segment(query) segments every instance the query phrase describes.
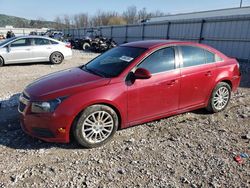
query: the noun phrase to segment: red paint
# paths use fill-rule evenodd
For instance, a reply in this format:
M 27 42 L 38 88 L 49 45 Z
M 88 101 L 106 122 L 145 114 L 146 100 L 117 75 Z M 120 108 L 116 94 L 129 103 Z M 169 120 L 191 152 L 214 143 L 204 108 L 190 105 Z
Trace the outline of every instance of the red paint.
M 206 106 L 213 89 L 219 81 L 225 81 L 231 84 L 233 92 L 239 87 L 240 75 L 237 61 L 228 57 L 216 50 L 205 45 L 189 42 L 158 40 L 154 41 L 148 41 L 129 43 L 122 45 L 125 46 L 140 47 L 147 48 L 146 52 L 136 59 L 118 76 L 114 78 L 105 78 L 83 71 L 79 68 L 75 68 L 63 71 L 46 76 L 28 86 L 25 90 L 29 95 L 31 101 L 45 101 L 64 96 L 69 96 L 57 108 L 54 113 L 40 114 L 35 114 L 31 113 L 30 103 L 21 115 L 22 126 L 25 132 L 46 141 L 57 142 L 70 142 L 69 134 L 73 123 L 78 114 L 87 107 L 94 104 L 105 104 L 114 108 L 121 118 L 120 128 L 124 128 L 149 121 L 185 112 Z M 200 47 L 208 50 L 216 54 L 224 60 L 223 62 L 212 63 L 193 67 L 181 68 L 166 72 L 152 75 L 145 71 L 139 71 L 137 75 L 151 77 L 148 79 L 139 79 L 134 81 L 134 83 L 127 83 L 126 78 L 130 72 L 140 61 L 158 48 L 170 46 L 177 46 L 180 45 L 190 45 Z M 34 135 L 31 130 L 34 128 L 45 128 L 54 134 L 55 138 L 47 138 Z M 65 133 L 59 131 L 57 130 L 65 130 Z

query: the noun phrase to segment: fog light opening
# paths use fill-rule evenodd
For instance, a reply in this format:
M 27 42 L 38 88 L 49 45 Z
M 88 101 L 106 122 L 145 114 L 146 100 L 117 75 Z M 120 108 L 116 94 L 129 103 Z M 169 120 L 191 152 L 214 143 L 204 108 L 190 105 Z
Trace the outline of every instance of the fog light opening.
M 66 129 L 64 128 L 60 128 L 59 127 L 58 132 L 63 134 L 66 133 Z

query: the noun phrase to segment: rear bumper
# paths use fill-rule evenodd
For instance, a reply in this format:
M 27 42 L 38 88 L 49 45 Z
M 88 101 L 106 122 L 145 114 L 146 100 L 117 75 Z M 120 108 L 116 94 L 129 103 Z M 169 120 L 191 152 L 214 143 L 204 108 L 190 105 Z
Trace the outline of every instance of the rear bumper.
M 237 76 L 233 76 L 232 81 L 232 91 L 235 92 L 238 88 L 240 84 L 241 76 L 241 75 Z

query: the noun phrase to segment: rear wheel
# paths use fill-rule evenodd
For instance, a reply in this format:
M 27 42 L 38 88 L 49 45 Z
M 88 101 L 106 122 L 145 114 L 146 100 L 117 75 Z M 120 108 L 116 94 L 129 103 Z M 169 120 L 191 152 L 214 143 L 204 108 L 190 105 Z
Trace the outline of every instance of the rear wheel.
M 213 92 L 210 98 L 208 106 L 205 108 L 210 112 L 215 113 L 221 111 L 223 111 L 227 106 L 229 102 L 231 95 L 231 89 L 230 85 L 224 82 L 219 82 L 213 91 Z
M 53 52 L 50 57 L 50 62 L 54 64 L 61 64 L 62 63 L 64 58 L 62 54 L 59 52 Z
M 2 57 L 0 57 L 0 67 L 3 66 L 4 66 L 4 61 Z
M 73 130 L 75 139 L 76 139 L 79 144 L 87 148 L 91 148 L 98 147 L 106 143 L 112 138 L 116 131 L 117 130 L 119 121 L 116 112 L 111 108 L 107 106 L 103 105 L 94 105 L 85 109 L 83 112 L 75 125 Z
M 84 51 L 88 51 L 90 48 L 90 44 L 86 42 L 84 44 L 83 42 L 82 48 Z

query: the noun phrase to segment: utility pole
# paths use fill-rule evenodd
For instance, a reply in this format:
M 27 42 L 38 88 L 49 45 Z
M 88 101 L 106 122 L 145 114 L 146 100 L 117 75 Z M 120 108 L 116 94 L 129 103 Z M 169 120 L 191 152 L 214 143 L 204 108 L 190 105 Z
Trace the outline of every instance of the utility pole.
M 242 1 L 244 0 L 240 0 L 240 8 L 242 8 Z

